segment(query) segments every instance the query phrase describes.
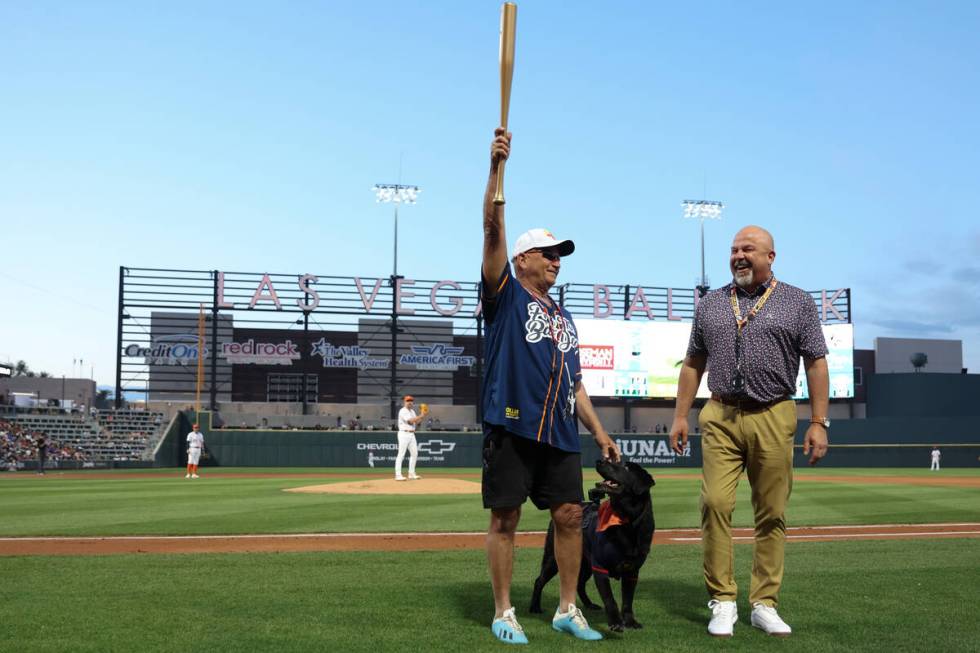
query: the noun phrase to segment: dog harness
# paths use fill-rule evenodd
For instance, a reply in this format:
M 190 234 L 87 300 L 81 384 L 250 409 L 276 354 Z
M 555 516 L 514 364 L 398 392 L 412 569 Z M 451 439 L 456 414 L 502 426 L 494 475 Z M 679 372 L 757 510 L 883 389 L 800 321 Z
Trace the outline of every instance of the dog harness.
M 593 572 L 617 579 L 626 578 L 633 580 L 637 579 L 636 568 L 624 569 L 624 564 L 631 562 L 624 559 L 620 551 L 611 540 L 609 530 L 615 527 L 629 527 L 630 521 L 614 512 L 609 501 L 605 501 L 595 508 L 595 504 L 588 504 L 583 511 L 583 526 L 584 538 L 583 543 L 592 565 Z

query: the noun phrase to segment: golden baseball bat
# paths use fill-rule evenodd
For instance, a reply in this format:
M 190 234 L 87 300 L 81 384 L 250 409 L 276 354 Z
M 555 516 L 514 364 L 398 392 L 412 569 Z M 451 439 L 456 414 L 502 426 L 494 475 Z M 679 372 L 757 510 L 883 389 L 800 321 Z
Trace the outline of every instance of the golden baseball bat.
M 513 3 L 507 2 L 502 5 L 501 14 L 500 43 L 500 55 L 501 110 L 500 125 L 506 132 L 508 120 L 509 109 L 514 63 L 517 6 Z M 501 205 L 505 204 L 504 191 L 504 176 L 505 160 L 501 159 L 497 164 L 497 176 L 495 194 L 493 200 L 494 204 Z

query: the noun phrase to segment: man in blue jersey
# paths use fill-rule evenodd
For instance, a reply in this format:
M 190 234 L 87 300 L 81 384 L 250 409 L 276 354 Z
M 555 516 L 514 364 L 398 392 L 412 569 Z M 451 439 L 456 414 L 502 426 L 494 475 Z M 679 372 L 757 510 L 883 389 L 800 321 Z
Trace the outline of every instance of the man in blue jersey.
M 497 182 L 497 163 L 509 157 L 511 135 L 498 127 L 491 149 L 491 169 L 484 201 L 484 240 L 481 289 L 482 310 L 486 323 L 486 365 L 482 397 L 484 428 L 483 472 L 482 487 L 484 507 L 492 510 L 486 545 L 495 605 L 492 633 L 502 642 L 520 644 L 528 641 L 516 618 L 510 598 L 514 541 L 523 503 L 529 498 L 538 509 L 549 509 L 555 525 L 555 552 L 559 568 L 560 602 L 552 623 L 554 629 L 588 640 L 602 639 L 601 634 L 591 628 L 575 604 L 576 584 L 581 561 L 582 477 L 581 450 L 576 418 L 592 433 L 603 456 L 619 461 L 620 451 L 603 428 L 581 382 L 577 333 L 570 313 L 548 296 L 560 270 L 562 257 L 570 255 L 576 248 L 571 240 L 557 240 L 547 229 L 533 229 L 519 236 L 508 260 L 504 223 L 504 206 L 492 202 Z

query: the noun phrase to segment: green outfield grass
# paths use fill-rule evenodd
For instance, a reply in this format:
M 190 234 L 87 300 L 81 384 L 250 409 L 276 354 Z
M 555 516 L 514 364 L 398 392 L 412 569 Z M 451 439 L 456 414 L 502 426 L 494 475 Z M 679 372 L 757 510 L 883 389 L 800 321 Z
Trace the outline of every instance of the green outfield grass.
M 402 651 L 502 651 L 488 630 L 493 605 L 482 551 L 409 552 L 0 557 L 0 651 Z M 518 549 L 513 596 L 534 650 L 706 651 L 717 648 L 729 651 L 973 651 L 978 637 L 974 609 L 980 597 L 980 548 L 975 539 L 798 543 L 789 544 L 780 612 L 797 630 L 789 641 L 769 639 L 748 625 L 748 606 L 743 605 L 733 641 L 708 639 L 699 547 L 657 545 L 641 575 L 636 608 L 645 630 L 615 635 L 598 644 L 575 641 L 550 630 L 550 616 L 526 615 L 526 605 L 541 556 L 537 549 Z M 284 488 L 348 480 L 319 478 L 233 478 L 238 473 L 366 472 L 362 469 L 217 469 L 204 469 L 204 478 L 190 482 L 177 470 L 120 470 L 103 479 L 87 472 L 0 475 L 0 532 L 1 536 L 421 531 L 483 531 L 488 520 L 478 495 L 309 495 L 282 492 Z M 980 521 L 980 488 L 859 482 L 861 476 L 934 476 L 926 470 L 799 469 L 789 512 L 790 525 Z M 696 526 L 699 470 L 652 470 L 659 480 L 653 494 L 659 528 Z M 744 591 L 748 583 L 751 546 L 736 545 L 737 572 Z M 748 485 L 741 483 L 735 523 L 750 524 Z M 546 527 L 546 514 L 528 508 L 522 528 L 537 531 Z M 477 478 L 477 470 L 424 470 L 423 474 Z M 545 591 L 545 604 L 551 611 L 557 599 L 557 580 Z M 941 476 L 979 477 L 977 470 L 943 470 Z M 806 480 L 817 475 L 839 477 L 845 480 Z M 602 630 L 602 614 L 589 617 Z M 586 487 L 597 480 L 590 472 Z
M 234 473 L 299 473 L 350 472 L 363 474 L 365 470 L 215 468 L 203 470 L 203 478 L 191 481 L 174 469 L 112 472 L 110 479 L 83 472 L 48 473 L 44 478 L 32 474 L 0 475 L 0 536 L 57 535 L 154 535 L 334 532 L 484 531 L 488 520 L 479 495 L 344 495 L 287 493 L 284 488 L 351 480 L 318 478 L 233 478 Z M 812 525 L 980 521 L 980 488 L 806 480 L 806 476 L 930 476 L 927 470 L 875 470 L 799 469 L 787 517 L 791 526 Z M 696 527 L 698 523 L 699 470 L 655 470 L 654 502 L 658 528 Z M 747 481 L 741 482 L 734 521 L 739 525 L 752 525 Z M 521 530 L 544 530 L 547 526 L 547 514 L 528 507 L 522 520 Z M 478 470 L 432 470 L 423 472 L 430 476 L 461 476 L 478 483 Z M 942 475 L 980 478 L 980 470 L 952 470 Z M 598 479 L 594 472 L 586 472 L 586 488 Z
M 4 606 L 0 651 L 273 651 L 277 653 L 296 651 L 506 651 L 489 633 L 492 604 L 482 551 L 445 552 L 165 555 L 0 558 L 0 605 Z M 527 615 L 526 608 L 540 553 L 521 549 L 516 560 L 513 598 L 534 650 L 697 651 L 864 652 L 976 651 L 977 639 L 975 608 L 980 592 L 980 565 L 976 540 L 809 543 L 790 545 L 780 610 L 796 631 L 789 640 L 770 639 L 748 625 L 748 607 L 743 603 L 733 640 L 711 640 L 706 634 L 706 597 L 700 581 L 700 556 L 696 546 L 656 546 L 641 574 L 635 609 L 645 629 L 616 636 L 607 632 L 601 614 L 588 613 L 592 624 L 608 634 L 601 643 L 579 642 L 550 629 L 550 615 Z M 744 594 L 750 562 L 749 546 L 736 546 L 737 567 Z M 551 612 L 557 600 L 557 580 L 545 587 L 545 607 Z

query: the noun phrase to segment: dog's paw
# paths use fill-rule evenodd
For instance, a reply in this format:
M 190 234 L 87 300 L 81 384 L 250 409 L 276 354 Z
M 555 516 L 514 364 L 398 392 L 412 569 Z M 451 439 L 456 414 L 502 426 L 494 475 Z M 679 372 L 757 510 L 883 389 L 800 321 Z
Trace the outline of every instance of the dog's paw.
M 608 624 L 609 628 L 612 632 L 622 633 L 625 629 L 625 624 L 621 623 L 612 623 Z
M 528 612 L 532 614 L 541 614 L 543 611 L 540 604 L 531 604 L 528 609 Z
M 590 601 L 584 601 L 583 606 L 588 610 L 596 611 L 602 609 L 602 606 Z
M 643 625 L 639 622 L 631 615 L 624 615 L 624 624 L 626 628 L 633 629 L 642 629 Z

